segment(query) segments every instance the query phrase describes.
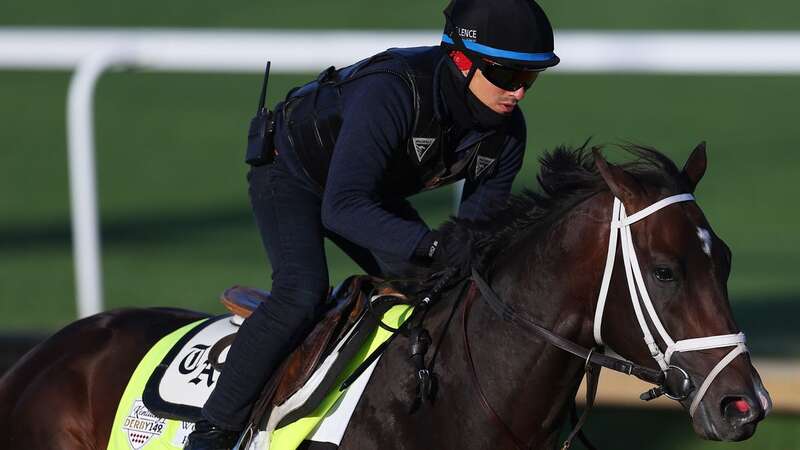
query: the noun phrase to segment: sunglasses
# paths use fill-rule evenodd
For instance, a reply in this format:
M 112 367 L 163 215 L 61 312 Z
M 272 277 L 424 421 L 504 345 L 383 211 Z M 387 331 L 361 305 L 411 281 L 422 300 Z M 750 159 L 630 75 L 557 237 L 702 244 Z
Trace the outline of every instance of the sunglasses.
M 532 86 L 538 75 L 543 70 L 526 70 L 514 69 L 483 60 L 480 66 L 483 76 L 494 85 L 506 91 L 515 91 L 521 88 L 527 90 Z

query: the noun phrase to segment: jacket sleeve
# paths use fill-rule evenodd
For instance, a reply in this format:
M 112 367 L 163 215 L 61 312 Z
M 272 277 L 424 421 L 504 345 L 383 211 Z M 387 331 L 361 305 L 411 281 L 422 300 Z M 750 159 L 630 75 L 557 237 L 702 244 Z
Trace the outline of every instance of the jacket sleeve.
M 413 107 L 412 94 L 405 81 L 393 74 L 380 74 L 368 76 L 348 85 L 342 110 L 343 122 L 333 153 L 322 201 L 322 221 L 324 226 L 358 245 L 373 250 L 410 258 L 420 240 L 430 230 L 416 214 L 398 214 L 390 211 L 381 194 L 381 183 L 393 152 L 398 150 L 402 151 L 413 124 Z
M 526 131 L 524 119 L 521 112 L 517 111 L 512 119 L 511 132 L 497 161 L 498 166 L 491 177 L 475 181 L 467 181 L 464 187 L 457 217 L 472 220 L 478 221 L 489 220 L 492 210 L 503 206 L 509 197 L 514 180 L 522 165 L 526 142 Z

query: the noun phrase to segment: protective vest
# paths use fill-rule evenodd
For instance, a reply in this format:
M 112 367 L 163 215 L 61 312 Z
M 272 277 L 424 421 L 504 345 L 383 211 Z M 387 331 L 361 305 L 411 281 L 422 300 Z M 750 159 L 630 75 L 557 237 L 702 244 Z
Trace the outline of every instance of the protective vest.
M 414 114 L 412 131 L 406 142 L 402 161 L 396 161 L 395 170 L 401 173 L 393 176 L 416 176 L 425 190 L 451 183 L 463 178 L 474 180 L 487 176 L 494 171 L 495 163 L 507 137 L 506 127 L 486 132 L 469 145 L 463 158 L 451 163 L 445 152 L 454 152 L 459 142 L 449 142 L 446 127 L 438 116 L 435 105 L 434 85 L 437 81 L 437 72 L 448 57 L 440 47 L 420 47 L 401 49 L 391 49 L 341 69 L 330 67 L 321 73 L 316 80 L 291 90 L 283 103 L 275 109 L 282 108 L 289 141 L 307 173 L 320 187 L 324 186 L 336 142 L 342 122 L 342 85 L 375 74 L 392 74 L 402 79 L 412 92 Z

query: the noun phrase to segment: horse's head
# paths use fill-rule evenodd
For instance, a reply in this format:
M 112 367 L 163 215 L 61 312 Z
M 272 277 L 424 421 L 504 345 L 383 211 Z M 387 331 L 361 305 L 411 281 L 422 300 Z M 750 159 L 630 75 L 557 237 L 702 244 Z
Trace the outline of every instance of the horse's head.
M 608 284 L 608 300 L 595 317 L 595 337 L 623 356 L 635 362 L 664 370 L 672 391 L 689 395 L 679 400 L 690 413 L 695 431 L 709 440 L 741 440 L 749 438 L 771 407 L 771 401 L 746 351 L 744 339 L 732 316 L 726 285 L 731 265 L 731 251 L 721 238 L 715 234 L 697 203 L 689 196 L 676 196 L 692 193 L 706 170 L 706 147 L 702 142 L 692 153 L 682 171 L 672 174 L 673 181 L 668 187 L 609 163 L 595 151 L 596 166 L 614 197 L 621 201 L 620 215 L 615 219 L 620 241 L 615 250 L 615 260 Z M 634 215 L 666 198 L 673 198 L 646 214 Z M 621 250 L 628 246 L 627 256 Z M 650 346 L 644 343 L 652 337 Z

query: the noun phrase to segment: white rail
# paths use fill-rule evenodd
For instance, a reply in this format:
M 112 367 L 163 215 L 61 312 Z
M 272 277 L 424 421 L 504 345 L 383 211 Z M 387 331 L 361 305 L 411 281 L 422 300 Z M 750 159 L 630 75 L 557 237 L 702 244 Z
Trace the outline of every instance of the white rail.
M 110 67 L 135 68 L 158 71 L 260 73 L 267 59 L 273 61 L 273 72 L 315 72 L 331 65 L 342 66 L 390 47 L 435 45 L 439 42 L 440 31 L 309 31 L 161 30 L 0 28 L 0 69 L 49 70 L 75 70 L 68 94 L 68 147 L 78 314 L 82 317 L 101 311 L 103 307 L 97 204 L 92 100 L 97 80 Z M 563 61 L 554 72 L 601 73 L 735 74 L 754 75 L 775 74 L 800 75 L 800 32 L 578 32 L 564 31 L 556 34 L 556 51 Z
M 340 66 L 390 47 L 433 45 L 439 42 L 440 32 L 434 30 L 418 31 L 306 31 L 167 30 L 73 29 L 0 28 L 0 68 L 73 70 L 87 56 L 109 48 L 121 48 L 131 56 L 129 63 L 137 68 L 174 71 L 261 72 L 266 58 L 271 58 L 275 72 L 295 72 L 318 71 L 330 65 Z M 615 32 L 565 31 L 556 34 L 556 51 L 563 60 L 556 70 L 562 72 L 752 74 L 795 74 L 800 72 L 800 32 Z

